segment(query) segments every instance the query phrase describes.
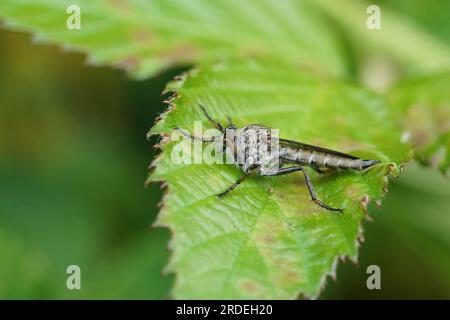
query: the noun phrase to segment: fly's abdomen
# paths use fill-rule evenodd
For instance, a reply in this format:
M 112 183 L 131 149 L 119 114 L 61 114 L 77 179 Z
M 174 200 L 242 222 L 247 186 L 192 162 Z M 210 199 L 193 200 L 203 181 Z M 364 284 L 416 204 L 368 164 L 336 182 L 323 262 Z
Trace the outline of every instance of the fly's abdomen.
M 346 169 L 352 169 L 361 170 L 369 167 L 380 162 L 376 160 L 363 160 L 355 157 L 347 156 L 349 157 L 342 156 L 335 154 L 313 150 L 304 149 L 298 148 L 292 148 L 288 147 L 282 149 L 280 153 L 283 159 L 292 162 L 304 165 L 307 165 L 319 167 L 324 167 Z
M 333 168 L 350 169 L 357 169 L 361 170 L 363 165 L 363 160 L 359 159 L 350 159 L 338 156 L 333 155 L 329 155 L 321 165 L 327 167 Z

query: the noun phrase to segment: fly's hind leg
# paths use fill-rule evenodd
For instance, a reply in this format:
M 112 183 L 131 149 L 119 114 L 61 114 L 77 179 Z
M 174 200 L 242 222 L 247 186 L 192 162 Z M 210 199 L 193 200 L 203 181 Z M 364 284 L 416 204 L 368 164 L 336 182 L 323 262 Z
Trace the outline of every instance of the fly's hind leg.
M 325 174 L 335 171 L 334 169 L 330 168 L 323 168 L 316 166 L 311 166 L 311 168 L 315 171 L 320 174 Z
M 312 169 L 315 171 L 320 174 L 324 174 L 327 172 L 318 167 L 314 166 L 312 166 Z
M 268 172 L 263 175 L 270 176 L 277 176 L 284 175 L 299 171 L 302 171 L 303 174 L 312 200 L 317 204 L 322 207 L 330 211 L 344 212 L 342 208 L 334 208 L 330 206 L 329 206 L 319 199 L 317 197 L 309 177 L 305 170 L 304 171 L 303 167 L 297 166 L 292 166 L 294 167 L 281 168 L 276 171 Z

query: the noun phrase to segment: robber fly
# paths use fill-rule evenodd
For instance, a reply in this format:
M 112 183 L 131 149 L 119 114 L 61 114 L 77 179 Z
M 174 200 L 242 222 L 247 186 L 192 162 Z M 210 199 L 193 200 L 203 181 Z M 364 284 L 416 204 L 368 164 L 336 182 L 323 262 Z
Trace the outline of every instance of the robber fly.
M 252 175 L 271 176 L 278 176 L 285 175 L 299 171 L 303 173 L 312 201 L 328 210 L 342 212 L 343 208 L 334 208 L 326 204 L 317 197 L 308 174 L 303 167 L 308 166 L 320 173 L 324 173 L 323 169 L 345 169 L 364 170 L 381 162 L 377 160 L 364 160 L 348 154 L 307 144 L 276 137 L 272 134 L 272 129 L 268 127 L 254 124 L 239 128 L 232 124 L 231 119 L 228 117 L 228 125 L 224 127 L 207 113 L 204 107 L 200 105 L 201 109 L 211 124 L 223 134 L 209 138 L 193 136 L 178 127 L 182 134 L 191 139 L 206 142 L 214 142 L 221 141 L 223 145 L 223 151 L 231 155 L 234 162 L 245 174 L 217 196 L 222 197 L 229 193 L 245 180 Z

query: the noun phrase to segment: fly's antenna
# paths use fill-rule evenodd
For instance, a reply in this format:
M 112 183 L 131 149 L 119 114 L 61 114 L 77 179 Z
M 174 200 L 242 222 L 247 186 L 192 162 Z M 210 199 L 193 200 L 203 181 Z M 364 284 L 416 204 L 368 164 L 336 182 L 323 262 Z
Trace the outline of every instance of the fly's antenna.
M 224 132 L 224 129 L 220 123 L 216 121 L 209 115 L 204 107 L 200 104 L 199 105 L 199 106 L 202 110 L 205 115 L 214 127 L 215 127 L 222 132 Z
M 227 123 L 228 121 L 227 125 L 229 126 L 233 126 L 234 125 L 230 116 L 227 116 Z

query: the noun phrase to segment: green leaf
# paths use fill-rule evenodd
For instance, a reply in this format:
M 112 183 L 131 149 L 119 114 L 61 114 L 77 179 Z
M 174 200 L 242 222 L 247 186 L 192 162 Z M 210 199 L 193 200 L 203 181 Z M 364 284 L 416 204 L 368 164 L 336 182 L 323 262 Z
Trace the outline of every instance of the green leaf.
M 285 1 L 257 0 L 253 1 L 227 0 L 206 1 L 162 0 L 147 1 L 137 0 L 122 1 L 102 0 L 95 1 L 87 0 L 1 0 L 0 5 L 0 17 L 4 18 L 7 26 L 16 29 L 32 31 L 37 39 L 62 44 L 64 48 L 81 50 L 87 53 L 91 63 L 112 65 L 129 70 L 136 78 L 145 78 L 169 67 L 239 56 L 258 56 L 276 60 L 280 63 L 286 63 L 294 67 L 305 66 L 338 75 L 346 73 L 337 39 L 320 12 L 306 0 L 296 1 Z M 78 5 L 81 10 L 81 30 L 70 30 L 66 28 L 66 20 L 69 16 L 65 10 L 70 5 Z
M 381 15 L 381 30 L 368 30 L 366 23 L 369 16 L 367 9 L 373 2 L 354 0 L 343 0 L 339 1 L 318 0 L 314 2 L 336 20 L 349 36 L 352 45 L 363 52 L 362 56 L 366 58 L 379 53 L 388 54 L 394 58 L 409 71 L 437 71 L 450 69 L 450 45 L 420 26 L 416 21 L 394 11 L 389 9 L 389 5 L 379 4 Z M 448 0 L 441 7 L 442 11 L 448 10 Z M 422 7 L 423 12 L 428 10 L 428 3 Z M 414 7 L 414 5 L 408 2 L 408 6 Z
M 404 138 L 412 143 L 416 149 L 416 158 L 423 163 L 439 168 L 444 174 L 450 166 L 450 94 L 449 90 L 450 76 L 450 72 L 442 72 L 442 73 L 416 77 L 403 80 L 391 89 L 388 94 L 388 98 L 394 113 L 399 123 L 404 129 Z
M 384 228 L 396 229 L 393 233 L 405 243 L 407 248 L 413 246 L 414 255 L 421 259 L 426 266 L 436 275 L 436 279 L 449 296 L 450 282 L 450 275 L 448 271 L 450 267 L 450 257 L 448 253 L 450 249 L 450 206 L 450 180 L 432 169 L 409 165 L 406 173 L 392 189 L 393 195 L 387 199 L 383 210 L 385 214 Z M 442 296 L 442 290 L 436 290 Z
M 25 297 L 37 297 L 40 292 L 44 291 L 46 287 L 45 278 L 45 274 L 48 268 L 49 261 L 47 256 L 35 247 L 26 246 L 22 239 L 16 234 L 0 227 L 0 261 L 3 261 L 0 265 L 0 299 L 22 299 Z
M 324 284 L 326 275 L 333 275 L 338 257 L 357 258 L 358 238 L 362 237 L 361 223 L 369 200 L 380 200 L 386 187 L 388 173 L 397 175 L 402 164 L 409 159 L 410 148 L 400 142 L 400 133 L 394 125 L 382 98 L 356 86 L 338 83 L 302 72 L 249 61 L 248 62 L 218 64 L 191 72 L 184 77 L 169 84 L 168 90 L 177 92 L 171 102 L 171 108 L 153 128 L 150 134 L 161 134 L 165 137 L 161 143 L 163 151 L 155 163 L 149 181 L 165 181 L 167 189 L 163 207 L 156 224 L 169 227 L 174 235 L 171 244 L 173 252 L 168 270 L 177 274 L 173 295 L 177 298 L 264 298 L 296 298 L 299 294 L 315 298 Z M 176 143 L 168 138 L 174 127 L 181 127 L 192 132 L 194 120 L 202 120 L 204 128 L 211 128 L 198 106 L 201 102 L 213 116 L 223 123 L 229 115 L 239 127 L 254 122 L 281 129 L 279 136 L 346 152 L 367 159 L 380 159 L 382 163 L 365 172 L 339 172 L 323 175 L 310 171 L 310 176 L 320 199 L 333 206 L 345 208 L 343 215 L 334 214 L 319 207 L 311 201 L 302 174 L 273 178 L 254 177 L 248 180 L 224 198 L 220 199 L 215 196 L 239 178 L 243 172 L 230 164 L 176 164 L 171 161 L 171 153 Z

